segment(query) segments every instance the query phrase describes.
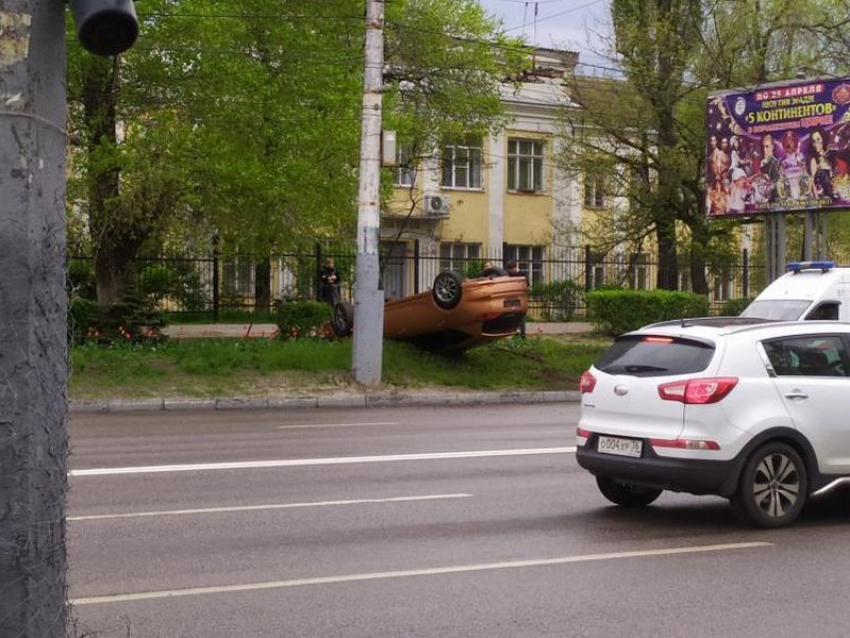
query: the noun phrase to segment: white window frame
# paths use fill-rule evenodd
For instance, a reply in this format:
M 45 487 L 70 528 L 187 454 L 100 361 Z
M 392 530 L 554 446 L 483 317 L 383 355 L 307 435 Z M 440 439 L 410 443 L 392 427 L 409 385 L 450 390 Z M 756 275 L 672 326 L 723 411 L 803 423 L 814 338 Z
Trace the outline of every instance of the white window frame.
M 456 270 L 464 273 L 468 264 L 473 260 L 481 260 L 481 244 L 477 243 L 451 242 L 442 242 L 439 249 L 440 253 L 440 270 Z
M 640 252 L 633 255 L 632 259 L 630 277 L 630 288 L 637 290 L 647 290 L 650 288 L 649 271 L 649 254 L 644 252 Z
M 607 207 L 606 179 L 601 175 L 595 175 L 585 174 L 584 179 L 584 207 L 591 209 L 603 209 Z
M 519 192 L 546 193 L 546 177 L 545 164 L 546 142 L 542 140 L 519 138 L 508 138 L 508 191 Z
M 481 139 L 470 139 L 460 143 L 443 145 L 441 173 L 441 187 L 450 189 L 483 190 L 483 148 Z
M 244 297 L 254 295 L 254 284 L 255 274 L 254 261 L 252 257 L 241 255 L 237 255 L 229 258 L 222 259 L 221 266 L 222 271 L 221 284 L 223 294 L 228 297 Z
M 543 246 L 527 245 L 517 245 L 509 244 L 504 247 L 504 260 L 505 264 L 512 260 L 516 260 L 520 270 L 528 275 L 530 284 L 538 283 L 544 281 L 544 271 L 545 251 Z
M 394 170 L 394 185 L 401 187 L 412 188 L 415 184 L 417 173 L 417 169 L 414 161 L 413 150 L 411 146 L 398 144 L 396 154 L 396 166 Z
M 714 275 L 713 288 L 714 297 L 715 301 L 727 301 L 733 297 L 733 291 L 734 277 L 731 268 L 723 267 Z

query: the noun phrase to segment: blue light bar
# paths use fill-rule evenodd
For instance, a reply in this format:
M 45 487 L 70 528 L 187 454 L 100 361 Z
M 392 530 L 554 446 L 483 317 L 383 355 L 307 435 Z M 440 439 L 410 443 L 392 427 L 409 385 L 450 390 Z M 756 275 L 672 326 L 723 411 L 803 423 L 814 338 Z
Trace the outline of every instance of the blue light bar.
M 819 270 L 825 272 L 834 268 L 834 261 L 804 261 L 802 262 L 791 262 L 786 265 L 786 271 L 796 273 L 805 270 Z

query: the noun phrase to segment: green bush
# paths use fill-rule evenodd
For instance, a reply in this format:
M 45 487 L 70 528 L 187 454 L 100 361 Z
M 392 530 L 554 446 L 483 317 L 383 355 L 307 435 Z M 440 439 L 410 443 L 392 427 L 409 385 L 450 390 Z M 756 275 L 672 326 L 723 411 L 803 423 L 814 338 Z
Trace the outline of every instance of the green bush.
M 476 278 L 483 270 L 484 261 L 477 259 L 471 259 L 465 263 L 462 273 L 461 273 L 464 278 Z
M 276 303 L 277 324 L 280 337 L 284 339 L 324 336 L 323 325 L 331 319 L 331 306 L 325 303 L 309 301 L 304 302 L 284 301 Z
M 92 259 L 71 257 L 68 262 L 67 275 L 67 286 L 69 294 L 75 297 L 80 297 L 91 300 L 96 299 L 96 283 L 94 267 L 94 263 Z
M 68 330 L 70 343 L 75 344 L 81 344 L 85 342 L 90 331 L 97 329 L 100 314 L 98 306 L 96 302 L 89 299 L 79 298 L 73 298 L 70 303 L 68 313 Z
M 69 309 L 69 336 L 73 344 L 80 344 L 89 342 L 107 345 L 115 343 L 157 343 L 166 339 L 162 332 L 165 323 L 162 314 L 152 309 L 149 304 L 137 297 L 131 295 L 110 306 L 102 307 L 92 300 L 77 298 L 72 300 Z
M 627 290 L 596 290 L 586 294 L 588 319 L 595 324 L 597 330 L 606 334 L 615 335 L 630 331 L 653 322 L 700 316 L 707 316 L 709 309 L 708 297 L 687 292 L 660 290 L 645 291 Z
M 540 309 L 541 316 L 538 318 L 544 321 L 572 321 L 578 308 L 583 304 L 584 292 L 582 285 L 570 280 L 546 283 L 539 282 L 532 285 L 530 295 Z
M 200 273 L 194 262 L 189 260 L 170 260 L 151 263 L 147 265 L 139 272 L 137 280 L 137 288 L 154 303 L 159 303 L 165 300 L 173 300 L 180 309 L 186 312 L 196 312 L 205 310 L 207 306 L 207 297 Z
M 753 300 L 753 298 L 743 298 L 739 299 L 731 299 L 726 301 L 721 308 L 721 316 L 738 316 Z

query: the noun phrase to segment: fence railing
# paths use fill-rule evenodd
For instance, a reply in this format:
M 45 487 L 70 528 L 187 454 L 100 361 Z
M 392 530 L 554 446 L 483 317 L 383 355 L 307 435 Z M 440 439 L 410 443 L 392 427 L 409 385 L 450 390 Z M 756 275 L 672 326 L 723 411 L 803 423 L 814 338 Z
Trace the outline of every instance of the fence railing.
M 184 315 L 192 315 L 216 321 L 227 311 L 264 311 L 278 300 L 314 300 L 320 298 L 319 272 L 326 259 L 333 258 L 340 277 L 342 299 L 352 299 L 357 254 L 352 250 L 317 247 L 312 251 L 274 254 L 264 259 L 248 254 L 226 254 L 213 251 L 205 255 L 164 255 L 139 257 L 134 260 L 124 282 L 124 288 L 148 296 L 162 311 Z M 584 292 L 603 287 L 653 289 L 660 266 L 643 255 L 598 257 L 587 246 L 516 254 L 521 271 L 527 274 L 532 285 L 529 309 L 530 317 L 542 320 L 567 320 L 585 315 Z M 382 283 L 387 299 L 397 298 L 428 290 L 437 274 L 446 269 L 456 270 L 467 276 L 473 276 L 487 264 L 504 268 L 507 261 L 503 255 L 451 254 L 433 255 L 391 250 L 381 258 Z M 754 264 L 751 255 L 745 250 L 735 259 L 705 266 L 712 314 L 720 314 L 727 301 L 755 296 L 766 285 L 764 264 Z M 69 283 L 77 295 L 95 299 L 94 262 L 90 256 L 72 256 L 69 260 Z M 692 290 L 689 265 L 684 258 L 679 270 L 679 290 Z

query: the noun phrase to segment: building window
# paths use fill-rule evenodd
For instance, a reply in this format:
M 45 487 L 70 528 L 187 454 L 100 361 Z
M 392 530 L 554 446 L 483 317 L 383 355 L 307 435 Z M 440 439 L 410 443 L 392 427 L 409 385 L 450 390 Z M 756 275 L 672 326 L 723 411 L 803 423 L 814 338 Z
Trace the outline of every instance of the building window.
M 518 261 L 519 269 L 528 274 L 531 284 L 542 282 L 544 278 L 543 259 L 544 261 L 544 250 L 542 246 L 515 245 L 505 245 L 503 253 L 504 263 L 514 260 Z
M 482 189 L 482 145 L 480 140 L 468 140 L 458 144 L 450 144 L 443 147 L 442 166 L 442 175 L 441 186 L 448 188 L 459 188 Z
M 252 258 L 243 256 L 237 256 L 222 261 L 222 291 L 225 297 L 234 298 L 253 295 L 254 291 L 254 266 Z
M 731 270 L 724 267 L 715 275 L 714 282 L 714 299 L 717 301 L 728 301 L 732 296 L 732 285 L 733 283 Z
M 508 139 L 508 190 L 531 192 L 542 192 L 544 188 L 544 162 L 545 142 L 517 139 Z
M 649 266 L 647 253 L 638 253 L 632 256 L 629 273 L 630 281 L 630 288 L 638 290 L 647 290 L 649 287 Z
M 585 208 L 604 208 L 606 205 L 606 193 L 604 176 L 596 175 L 586 175 L 584 179 L 584 204 Z
M 592 265 L 592 287 L 595 289 L 605 286 L 605 263 L 601 257 L 595 260 Z
M 397 145 L 395 176 L 395 185 L 399 186 L 412 187 L 416 179 L 416 169 L 412 147 L 405 145 Z
M 440 246 L 440 270 L 456 270 L 465 273 L 470 265 L 476 268 L 480 266 L 481 245 L 468 243 L 442 243 Z

